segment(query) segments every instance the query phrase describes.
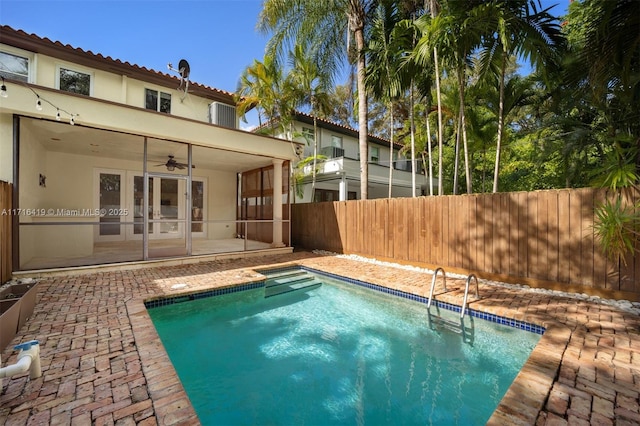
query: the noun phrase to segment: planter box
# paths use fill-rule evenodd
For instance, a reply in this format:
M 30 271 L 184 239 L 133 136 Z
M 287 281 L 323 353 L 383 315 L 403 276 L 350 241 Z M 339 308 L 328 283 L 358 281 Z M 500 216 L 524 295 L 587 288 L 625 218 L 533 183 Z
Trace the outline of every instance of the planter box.
M 0 300 L 0 351 L 4 350 L 14 338 L 19 328 L 18 326 L 20 318 L 21 299 L 12 299 Z
M 11 341 L 22 327 L 32 315 L 36 303 L 37 287 L 37 282 L 31 282 L 27 283 L 21 283 L 5 286 L 0 292 L 0 351 L 4 349 Z

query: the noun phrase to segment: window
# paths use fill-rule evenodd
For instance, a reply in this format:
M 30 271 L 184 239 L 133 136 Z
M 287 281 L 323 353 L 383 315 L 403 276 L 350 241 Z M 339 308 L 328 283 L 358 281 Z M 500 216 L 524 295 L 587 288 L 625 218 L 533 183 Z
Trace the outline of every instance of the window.
M 6 52 L 0 52 L 0 75 L 5 78 L 26 82 L 29 80 L 29 58 Z
M 314 142 L 315 138 L 315 133 L 313 128 L 303 127 L 302 130 L 302 134 L 304 138 L 307 143 Z
M 339 191 L 334 190 L 320 189 L 314 189 L 314 202 L 324 202 L 339 201 Z M 357 196 L 356 192 L 352 191 L 349 191 L 347 197 L 348 200 L 356 200 Z
M 331 138 L 331 146 L 333 147 L 342 148 L 342 137 L 334 135 L 332 135 Z
M 166 113 L 171 113 L 171 96 L 169 93 L 159 92 L 156 90 L 149 89 L 145 89 L 145 108 L 156 111 Z
M 371 158 L 371 162 L 376 163 L 380 162 L 379 161 L 379 147 L 370 147 Z
M 90 74 L 68 69 L 60 66 L 58 75 L 59 79 L 59 90 L 90 96 L 91 92 L 91 76 Z

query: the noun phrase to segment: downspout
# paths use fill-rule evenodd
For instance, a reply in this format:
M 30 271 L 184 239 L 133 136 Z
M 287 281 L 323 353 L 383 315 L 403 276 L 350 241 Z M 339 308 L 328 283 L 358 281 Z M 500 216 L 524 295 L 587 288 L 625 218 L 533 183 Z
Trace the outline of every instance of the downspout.
M 15 350 L 20 350 L 17 356 L 17 361 L 15 364 L 0 368 L 0 379 L 9 377 L 29 371 L 31 380 L 42 376 L 39 341 L 33 340 L 21 344 L 14 347 Z

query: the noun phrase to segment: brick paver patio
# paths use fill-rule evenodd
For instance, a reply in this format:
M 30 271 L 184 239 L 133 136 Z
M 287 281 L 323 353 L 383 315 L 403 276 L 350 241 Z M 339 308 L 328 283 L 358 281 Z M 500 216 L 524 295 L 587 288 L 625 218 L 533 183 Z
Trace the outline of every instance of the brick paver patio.
M 200 424 L 149 319 L 142 301 L 154 297 L 234 285 L 262 279 L 254 270 L 282 263 L 295 263 L 421 295 L 427 295 L 432 276 L 423 272 L 368 263 L 337 257 L 301 252 L 289 255 L 267 256 L 236 260 L 225 260 L 180 266 L 122 270 L 42 278 L 39 287 L 39 302 L 31 319 L 2 355 L 2 367 L 17 361 L 13 345 L 31 339 L 40 340 L 43 376 L 29 381 L 27 373 L 3 381 L 0 397 L 0 425 L 89 425 L 143 425 Z M 640 425 L 640 316 L 609 305 L 488 284 L 480 280 L 480 300 L 471 300 L 470 308 L 545 326 L 547 330 L 491 419 L 489 424 L 586 425 Z M 438 299 L 461 305 L 464 280 L 447 279 L 447 293 L 436 292 Z M 187 284 L 183 289 L 171 289 L 175 284 Z

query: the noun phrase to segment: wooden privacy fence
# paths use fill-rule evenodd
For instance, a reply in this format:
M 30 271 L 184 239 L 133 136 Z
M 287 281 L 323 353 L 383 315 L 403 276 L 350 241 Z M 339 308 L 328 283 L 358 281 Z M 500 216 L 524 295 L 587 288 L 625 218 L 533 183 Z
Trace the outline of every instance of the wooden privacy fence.
M 493 275 L 514 281 L 545 285 L 559 283 L 564 287 L 573 291 L 580 290 L 578 286 L 617 291 L 640 296 L 640 255 L 627 258 L 627 265 L 606 258 L 594 237 L 594 207 L 608 196 L 605 190 L 586 188 L 574 190 L 551 190 L 547 191 L 348 201 L 292 205 L 292 242 L 295 247 L 361 255 L 472 271 L 488 277 Z M 640 199 L 636 193 L 634 203 Z
M 12 215 L 9 213 L 12 208 L 12 184 L 0 180 L 0 285 L 10 280 L 12 275 Z

